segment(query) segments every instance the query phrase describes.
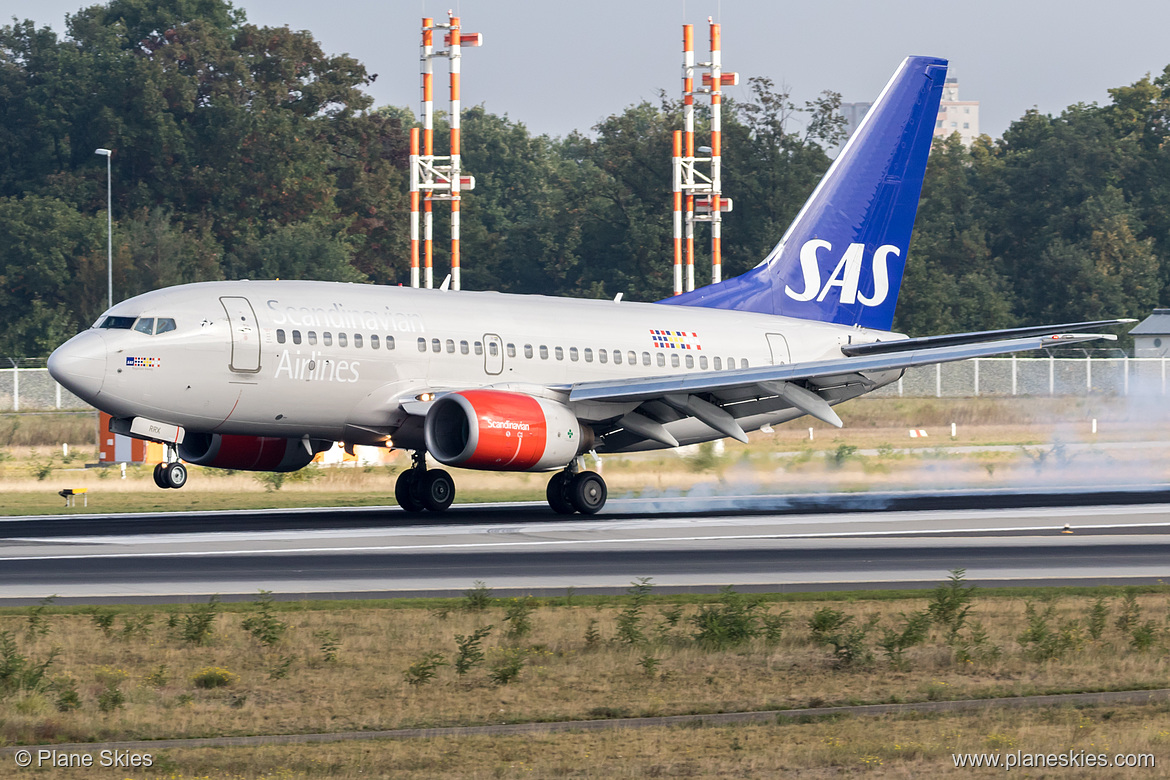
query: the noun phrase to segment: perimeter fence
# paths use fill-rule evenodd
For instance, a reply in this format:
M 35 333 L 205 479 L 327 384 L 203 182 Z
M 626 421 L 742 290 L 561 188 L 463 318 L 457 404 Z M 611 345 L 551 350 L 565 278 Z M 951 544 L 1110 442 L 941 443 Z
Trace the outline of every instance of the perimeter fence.
M 909 369 L 899 381 L 876 391 L 871 395 L 879 397 L 1086 396 L 1167 395 L 1168 358 L 1087 357 L 1083 358 L 1051 358 L 983 358 Z M 68 410 L 89 409 L 88 405 L 58 384 L 43 367 L 0 369 L 0 412 Z

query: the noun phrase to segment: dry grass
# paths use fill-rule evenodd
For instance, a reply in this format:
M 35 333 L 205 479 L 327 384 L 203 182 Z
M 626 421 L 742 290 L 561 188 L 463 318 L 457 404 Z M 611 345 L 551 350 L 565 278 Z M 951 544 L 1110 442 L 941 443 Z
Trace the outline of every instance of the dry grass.
M 1170 714 L 1165 706 L 1068 708 L 920 716 L 853 717 L 807 722 L 696 728 L 658 728 L 500 737 L 472 737 L 342 743 L 322 745 L 152 751 L 153 769 L 122 772 L 116 776 L 144 780 L 267 780 L 400 778 L 423 780 L 439 777 L 480 778 L 516 778 L 779 777 L 832 778 L 862 774 L 869 777 L 914 778 L 950 776 L 1003 778 L 1005 770 L 955 770 L 952 754 L 1026 751 L 1031 753 L 1092 752 L 1153 754 L 1160 768 L 1169 760 Z M 1121 776 L 1164 776 L 1165 770 L 1056 770 L 1041 771 L 1017 770 L 1024 777 L 1111 778 Z M 36 777 L 70 780 L 93 777 L 93 769 L 38 772 Z
M 227 780 L 330 778 L 353 780 L 372 778 L 660 778 L 727 778 L 732 775 L 747 778 L 835 778 L 862 773 L 877 778 L 927 778 L 957 773 L 951 754 L 1023 751 L 1037 753 L 1081 752 L 1152 753 L 1162 767 L 1170 737 L 1170 713 L 1163 706 L 981 712 L 970 715 L 841 718 L 810 723 L 566 733 L 545 736 L 445 738 L 324 745 L 158 751 L 154 771 L 123 773 L 132 779 Z M 1118 770 L 1057 769 L 1037 774 L 1023 770 L 1024 776 L 1056 776 L 1076 778 L 1116 778 Z M 962 776 L 1005 776 L 1003 769 L 962 769 Z M 92 777 L 74 770 L 38 775 L 69 780 Z M 1126 776 L 1159 776 L 1158 771 L 1127 769 Z
M 804 420 L 752 435 L 749 445 L 728 440 L 719 456 L 707 445 L 679 450 L 604 456 L 602 466 L 612 497 L 820 492 L 904 489 L 992 488 L 1034 485 L 1038 477 L 1047 485 L 1150 484 L 1170 480 L 1170 451 L 1157 447 L 1123 446 L 1161 441 L 1165 427 L 1145 419 L 1105 416 L 1110 409 L 1078 410 L 1101 415 L 1098 437 L 1090 437 L 1087 421 L 1057 423 L 1012 421 L 978 426 L 959 423 L 957 438 L 951 438 L 949 424 L 933 428 L 921 421 L 911 424 L 929 431 L 927 439 L 910 439 L 907 427 L 852 427 L 839 430 L 814 426 L 814 440 L 810 442 Z M 129 467 L 124 481 L 116 468 L 84 468 L 97 457 L 91 449 L 73 448 L 71 461 L 64 462 L 59 447 L 41 446 L 0 449 L 0 514 L 52 514 L 64 512 L 58 489 L 88 487 L 90 505 L 69 512 L 169 511 L 389 504 L 398 470 L 408 463 L 404 452 L 391 467 L 311 467 L 284 477 L 278 487 L 270 475 L 192 468 L 189 484 L 181 491 L 159 491 L 153 484 L 150 467 Z M 987 416 L 1006 419 L 1040 417 L 1050 412 L 1048 399 L 1008 402 L 990 399 L 955 401 L 867 400 L 865 421 L 887 424 L 891 418 Z M 460 502 L 542 500 L 548 475 L 481 472 L 453 469 Z M 1087 449 L 1065 449 L 1048 456 L 1035 445 L 1053 442 L 1094 445 Z
M 0 448 L 14 448 L 38 446 L 54 446 L 59 450 L 61 442 L 75 446 L 93 447 L 97 441 L 98 426 L 95 412 L 75 412 L 71 413 L 14 413 L 0 414 Z
M 19 693 L 0 699 L 0 743 L 27 743 L 356 730 L 770 709 L 843 704 L 991 697 L 1092 690 L 1170 687 L 1167 654 L 1168 596 L 1160 593 L 1138 596 L 1142 621 L 1153 620 L 1153 646 L 1140 651 L 1114 623 L 1122 600 L 1109 599 L 1109 624 L 1099 641 L 1084 634 L 1091 598 L 1079 596 L 1055 600 L 1054 631 L 1065 621 L 1078 620 L 1079 646 L 1047 661 L 1030 654 L 1017 641 L 1026 626 L 1023 599 L 978 596 L 974 613 L 1001 654 L 960 663 L 936 626 L 926 645 L 910 649 L 905 670 L 893 670 L 879 651 L 873 661 L 842 669 L 827 648 L 811 642 L 807 623 L 814 611 L 830 604 L 863 623 L 876 618 L 882 626 L 896 626 L 900 614 L 926 607 L 922 598 L 887 601 L 768 603 L 767 611 L 790 610 L 793 622 L 779 643 L 769 646 L 759 637 L 733 649 L 711 650 L 697 644 L 689 618 L 701 607 L 651 601 L 644 613 L 645 644 L 630 646 L 618 641 L 619 604 L 541 606 L 532 615 L 532 632 L 523 638 L 506 638 L 505 602 L 480 613 L 459 609 L 363 608 L 311 611 L 291 605 L 277 614 L 290 625 L 282 641 L 268 649 L 240 627 L 248 611 L 219 614 L 212 641 L 204 647 L 185 643 L 166 627 L 167 614 L 159 611 L 139 634 L 122 638 L 124 625 L 151 613 L 140 608 L 119 615 L 107 637 L 88 615 L 52 614 L 44 618 L 48 633 L 29 636 L 27 616 L 0 616 L 0 629 L 16 636 L 20 654 L 36 661 L 60 649 L 49 676 L 73 679 L 81 699 L 78 710 L 58 712 L 55 690 Z M 455 655 L 455 637 L 489 624 L 494 627 L 484 645 L 486 662 L 460 677 L 448 664 L 427 684 L 409 685 L 403 672 L 426 654 L 441 653 L 449 663 Z M 98 706 L 112 670 L 125 670 L 125 706 L 107 715 Z M 524 660 L 518 680 L 506 685 L 493 684 L 487 668 L 512 651 Z M 193 674 L 208 666 L 223 667 L 240 677 L 233 686 L 207 690 L 194 686 Z M 337 639 L 339 650 L 335 663 L 324 659 L 322 631 Z M 638 662 L 648 655 L 661 663 L 651 676 Z M 590 647 L 585 637 L 593 620 L 601 640 Z M 669 609 L 683 610 L 675 627 L 666 625 Z M 868 640 L 871 649 L 880 629 L 874 627 Z

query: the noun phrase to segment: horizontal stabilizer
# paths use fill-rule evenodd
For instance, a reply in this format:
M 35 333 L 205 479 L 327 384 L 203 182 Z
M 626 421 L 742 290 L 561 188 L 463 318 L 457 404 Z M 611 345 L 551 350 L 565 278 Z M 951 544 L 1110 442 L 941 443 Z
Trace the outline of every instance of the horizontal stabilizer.
M 842 352 L 849 356 L 856 356 L 893 353 L 932 347 L 951 346 L 989 342 L 1003 339 L 1071 333 L 1096 330 L 1108 327 L 1136 322 L 1135 318 L 1105 320 L 1045 326 L 1040 326 L 951 334 L 847 345 L 841 347 Z

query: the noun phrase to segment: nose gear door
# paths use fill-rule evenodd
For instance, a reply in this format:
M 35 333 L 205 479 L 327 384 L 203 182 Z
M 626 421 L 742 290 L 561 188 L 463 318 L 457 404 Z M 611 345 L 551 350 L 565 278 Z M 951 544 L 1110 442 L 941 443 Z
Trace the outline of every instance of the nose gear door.
M 230 365 L 232 371 L 244 373 L 255 373 L 260 371 L 261 349 L 261 341 L 255 313 L 248 300 L 244 297 L 226 296 L 219 298 L 230 322 L 232 343 Z

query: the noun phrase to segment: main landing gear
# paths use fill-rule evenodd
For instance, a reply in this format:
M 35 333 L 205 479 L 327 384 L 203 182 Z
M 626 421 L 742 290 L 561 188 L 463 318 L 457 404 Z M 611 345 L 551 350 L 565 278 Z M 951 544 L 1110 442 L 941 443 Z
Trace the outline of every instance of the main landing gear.
M 607 501 L 607 487 L 602 477 L 594 471 L 575 471 L 574 464 L 570 468 L 555 474 L 549 481 L 546 491 L 546 498 L 551 508 L 559 514 L 571 514 L 575 512 L 591 515 L 597 513 Z
M 173 447 L 168 445 L 166 449 L 166 462 L 158 464 L 154 467 L 153 477 L 157 487 L 165 489 L 177 489 L 183 487 L 186 483 L 188 475 L 186 468 L 178 459 L 177 453 Z
M 395 497 L 400 507 L 408 512 L 417 513 L 426 510 L 434 512 L 443 512 L 452 504 L 455 494 L 455 488 L 453 480 L 447 472 L 440 469 L 426 469 L 425 452 L 417 450 L 413 455 L 413 465 L 398 477 L 395 488 Z

